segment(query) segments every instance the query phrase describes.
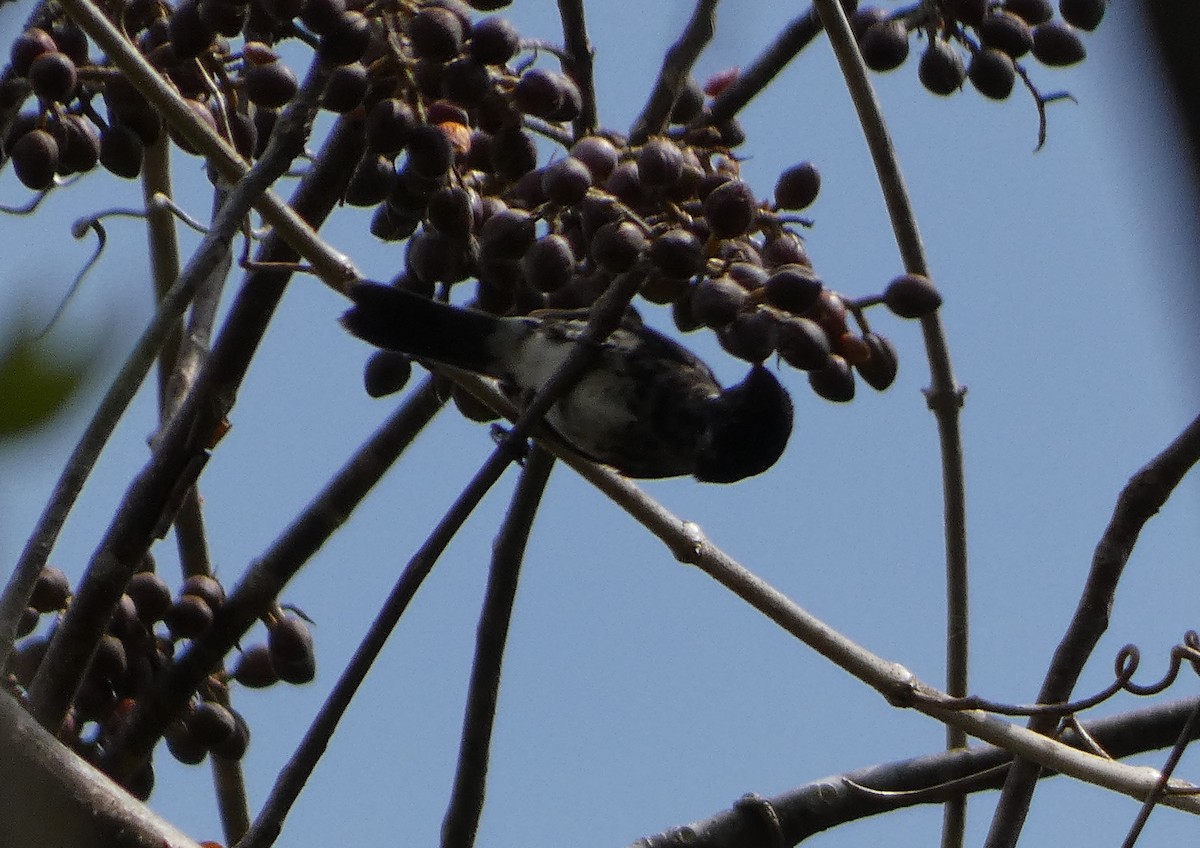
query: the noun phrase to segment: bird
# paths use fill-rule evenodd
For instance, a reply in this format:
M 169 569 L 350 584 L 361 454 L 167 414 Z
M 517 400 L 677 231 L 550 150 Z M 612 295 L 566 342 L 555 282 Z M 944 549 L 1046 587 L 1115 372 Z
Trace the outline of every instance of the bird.
M 551 407 L 543 419 L 555 437 L 586 458 L 610 466 L 629 478 L 665 478 L 689 475 L 702 482 L 731 483 L 766 472 L 783 454 L 793 427 L 793 410 L 789 395 L 774 374 L 761 364 L 753 365 L 743 381 L 723 389 L 709 366 L 681 344 L 645 325 L 635 311 L 629 310 L 616 330 L 601 345 L 595 363 Z M 432 299 L 398 287 L 358 280 L 347 292 L 354 304 L 340 319 L 349 333 L 375 346 L 495 378 L 503 394 L 523 409 L 560 366 L 587 326 L 588 310 L 541 310 L 525 316 L 500 316 Z

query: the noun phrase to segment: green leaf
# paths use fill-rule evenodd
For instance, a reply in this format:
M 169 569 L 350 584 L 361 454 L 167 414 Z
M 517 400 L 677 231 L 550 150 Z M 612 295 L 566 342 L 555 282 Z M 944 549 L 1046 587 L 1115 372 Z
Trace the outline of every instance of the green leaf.
M 87 370 L 87 360 L 69 356 L 62 351 L 39 343 L 32 337 L 22 334 L 0 354 L 0 439 L 21 435 L 45 424 L 59 414 L 81 387 Z

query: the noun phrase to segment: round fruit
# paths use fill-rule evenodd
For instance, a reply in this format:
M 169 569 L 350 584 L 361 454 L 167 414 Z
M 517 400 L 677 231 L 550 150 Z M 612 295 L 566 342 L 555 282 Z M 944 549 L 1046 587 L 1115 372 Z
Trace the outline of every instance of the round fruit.
M 892 280 L 884 291 L 884 302 L 889 309 L 899 317 L 913 319 L 925 317 L 936 311 L 942 303 L 942 298 L 932 283 L 925 277 L 914 274 L 904 274 Z

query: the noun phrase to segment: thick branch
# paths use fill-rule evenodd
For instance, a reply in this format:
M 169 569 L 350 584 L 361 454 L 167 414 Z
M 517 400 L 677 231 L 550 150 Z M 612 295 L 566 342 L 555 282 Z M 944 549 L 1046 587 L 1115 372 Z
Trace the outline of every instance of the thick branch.
M 949 798 L 1001 787 L 1013 755 L 994 746 L 979 746 L 883 764 L 817 780 L 770 799 L 763 799 L 779 820 L 781 840 L 772 842 L 754 803 L 742 803 L 705 820 L 639 840 L 633 848 L 665 848 L 684 844 L 683 833 L 688 832 L 687 848 L 717 848 L 724 846 L 755 848 L 779 845 L 794 845 L 818 833 L 849 822 L 915 805 L 942 803 Z M 1117 759 L 1171 746 L 1200 702 L 1190 698 L 1084 723 L 1085 731 Z M 1063 736 L 1065 743 L 1078 747 L 1081 741 L 1073 731 Z M 1042 777 L 1055 775 L 1053 771 L 1044 771 Z

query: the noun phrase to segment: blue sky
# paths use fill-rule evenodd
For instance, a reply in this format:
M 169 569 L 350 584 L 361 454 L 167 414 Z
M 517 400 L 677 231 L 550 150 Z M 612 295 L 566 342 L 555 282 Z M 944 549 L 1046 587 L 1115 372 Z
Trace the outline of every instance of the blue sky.
M 1032 68 L 1043 90 L 1069 89 L 1079 101 L 1051 106 L 1048 145 L 1036 154 L 1036 110 L 1022 91 L 998 105 L 969 90 L 943 101 L 919 88 L 914 60 L 876 82 L 926 244 L 958 379 L 969 388 L 964 415 L 972 579 L 972 690 L 997 700 L 1030 701 L 1076 601 L 1096 541 L 1125 479 L 1176 435 L 1198 410 L 1194 210 L 1162 88 L 1128 11 L 1116 3 L 1076 69 Z M 936 750 L 944 733 L 932 720 L 893 708 L 667 551 L 566 467 L 557 467 L 533 533 L 510 638 L 480 845 L 615 845 L 722 810 L 747 791 L 770 795 L 832 773 Z M 881 314 L 873 320 L 901 352 L 896 386 L 837 407 L 814 397 L 800 372 L 780 370 L 796 402 L 796 429 L 785 457 L 770 473 L 727 488 L 683 480 L 646 483 L 647 491 L 815 615 L 933 684 L 943 677 L 941 497 L 935 426 L 920 391 L 929 382 L 918 325 Z M 448 795 L 489 548 L 515 475 L 510 470 L 447 552 L 405 616 L 283 831 L 286 845 L 322 846 L 347 840 L 434 844 Z M 312 278 L 295 279 L 201 485 L 218 573 L 232 583 L 394 405 L 362 394 L 359 368 L 368 351 L 335 324 L 344 302 Z M 252 804 L 259 804 L 403 564 L 491 448 L 487 430 L 447 410 L 283 596 L 314 618 L 319 671 L 314 685 L 234 694 L 254 733 L 246 765 Z M 824 176 L 807 243 L 818 273 L 849 296 L 878 292 L 901 268 L 864 144 L 828 46 L 818 41 L 745 114 L 744 177 L 765 196 L 781 168 L 809 158 Z M 1081 694 L 1108 683 L 1113 653 L 1128 641 L 1142 647 L 1145 678 L 1158 677 L 1170 648 L 1196 620 L 1199 481 L 1190 478 L 1147 529 L 1129 566 L 1109 631 L 1083 678 Z M 136 185 L 98 174 L 50 200 L 35 219 L 4 218 L 4 244 L 28 246 L 6 256 L 1 302 L 46 316 L 91 248 L 67 239 L 70 220 L 102 205 L 137 205 Z M 602 123 L 626 129 L 691 4 L 590 3 Z M 103 332 L 113 370 L 150 314 L 143 236 L 132 221 L 111 224 L 114 245 L 64 319 L 61 336 Z M 0 569 L 7 575 L 96 394 L 52 428 L 0 450 Z M 80 574 L 117 500 L 145 458 L 154 398 L 144 391 L 103 457 L 52 558 L 72 575 Z M 1041 788 L 1027 826 L 1027 845 L 1048 844 L 1068 828 L 1078 844 L 1112 840 L 1135 816 L 1136 802 L 1059 780 Z M 750 0 L 718 10 L 718 37 L 699 64 L 700 76 L 747 62 L 799 6 Z M 220 839 L 206 768 L 176 766 L 162 755 L 154 806 L 198 838 Z M 848 826 L 813 840 L 816 845 L 930 845 L 941 811 L 930 807 Z M 401 266 L 402 249 L 369 238 L 366 212 L 345 208 L 324 233 L 369 275 L 387 279 Z M 553 2 L 521 0 L 508 13 L 524 35 L 557 39 Z M 1195 827 L 1181 812 L 1156 811 L 1141 845 L 1176 843 Z M 176 185 L 196 215 L 209 207 L 198 160 L 180 157 Z M 729 381 L 743 370 L 700 333 L 686 338 Z M 971 804 L 969 843 L 982 841 L 994 795 Z M 0 198 L 11 203 L 24 193 L 6 172 Z M 25 11 L 7 7 L 0 29 L 11 34 Z M 170 538 L 154 551 L 169 575 L 174 551 Z M 1194 695 L 1197 683 L 1184 675 L 1171 695 Z M 1125 696 L 1098 713 L 1139 705 Z

